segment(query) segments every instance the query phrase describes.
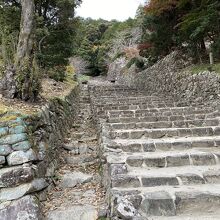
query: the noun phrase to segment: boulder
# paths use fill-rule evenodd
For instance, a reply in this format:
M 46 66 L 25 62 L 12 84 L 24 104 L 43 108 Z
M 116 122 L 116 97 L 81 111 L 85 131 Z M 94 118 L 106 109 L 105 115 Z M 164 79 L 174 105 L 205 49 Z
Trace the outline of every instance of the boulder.
M 34 175 L 33 170 L 30 166 L 26 165 L 28 166 L 15 166 L 7 168 L 4 168 L 0 169 L 0 188 L 9 187 L 14 187 L 21 184 L 26 183 L 32 180 L 33 180 Z
M 29 150 L 25 152 L 23 151 L 15 151 L 11 153 L 11 154 L 7 156 L 7 161 L 10 166 L 17 165 L 18 165 L 32 161 L 38 160 L 37 159 L 35 152 L 31 149 L 29 149 Z
M 94 220 L 98 219 L 98 215 L 97 211 L 94 206 L 87 205 L 83 206 L 77 205 L 76 206 L 68 207 L 67 208 L 53 211 L 50 212 L 48 216 L 47 220 Z
M 42 220 L 43 218 L 41 214 L 40 207 L 36 197 L 34 196 L 27 195 L 22 198 L 21 199 L 10 202 L 1 203 L 0 206 L 0 220 Z
M 5 164 L 5 160 L 6 161 L 4 156 L 0 156 L 0 165 Z
M 13 144 L 24 141 L 28 139 L 28 137 L 26 133 L 22 133 L 18 134 L 13 134 L 5 136 L 0 138 L 0 144 L 5 145 L 9 144 Z
M 21 141 L 23 142 L 19 142 L 17 143 L 12 145 L 12 149 L 16 151 L 21 151 L 19 150 L 23 151 L 26 151 L 30 149 L 31 147 L 31 145 L 29 141 Z
M 134 207 L 132 203 L 125 198 L 120 198 L 120 200 L 116 208 L 116 209 L 118 216 L 122 218 L 123 219 L 128 220 L 132 220 L 138 213 L 138 212 Z
M 63 144 L 63 148 L 66 150 L 70 151 L 74 151 L 78 150 L 78 142 L 76 141 L 74 141 L 69 143 Z
M 0 145 L 0 156 L 5 156 L 9 155 L 12 151 L 11 147 L 9 146 L 11 145 Z
M 62 188 L 69 188 L 74 187 L 78 184 L 81 184 L 86 183 L 92 180 L 92 175 L 85 174 L 80 172 L 74 172 L 70 173 L 66 173 L 63 177 L 61 181 L 61 184 L 60 184 Z
M 20 125 L 19 125 L 17 126 L 16 126 L 9 128 L 9 133 L 12 134 L 18 134 L 25 133 L 26 132 L 26 128 L 24 126 Z
M 0 194 L 0 203 L 3 202 L 14 200 L 18 199 L 30 193 L 39 191 L 47 187 L 48 185 L 48 183 L 43 179 L 36 179 L 31 182 L 26 184 L 23 184 L 13 188 L 5 188 L 1 189 Z

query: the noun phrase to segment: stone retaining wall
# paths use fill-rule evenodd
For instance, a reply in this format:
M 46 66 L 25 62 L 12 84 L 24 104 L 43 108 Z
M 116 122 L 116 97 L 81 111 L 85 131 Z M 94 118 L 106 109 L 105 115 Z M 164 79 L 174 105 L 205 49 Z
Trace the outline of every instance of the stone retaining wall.
M 28 219 L 43 219 L 40 212 L 39 201 L 45 199 L 46 199 L 43 189 L 45 189 L 51 184 L 51 180 L 54 175 L 55 170 L 57 166 L 58 151 L 64 139 L 67 135 L 69 130 L 76 122 L 79 88 L 77 85 L 66 98 L 52 98 L 42 109 L 38 114 L 32 115 L 24 115 L 18 112 L 12 112 L 2 113 L 0 117 L 0 220 L 20 220 L 21 215 L 26 215 Z M 37 192 L 42 192 L 40 193 L 34 194 Z
M 193 74 L 185 69 L 187 67 L 191 65 L 189 60 L 185 56 L 178 52 L 174 52 L 164 58 L 154 65 L 141 72 L 135 72 L 135 69 L 133 67 L 124 71 L 118 72 L 116 82 L 120 84 L 123 84 L 138 88 L 138 89 L 143 90 L 149 95 L 153 94 L 157 94 L 162 95 L 166 97 L 168 96 L 173 98 L 178 101 L 181 100 L 181 101 L 206 102 L 219 100 L 220 92 L 220 78 L 215 72 L 204 71 L 197 74 Z M 111 73 L 111 70 L 108 72 Z

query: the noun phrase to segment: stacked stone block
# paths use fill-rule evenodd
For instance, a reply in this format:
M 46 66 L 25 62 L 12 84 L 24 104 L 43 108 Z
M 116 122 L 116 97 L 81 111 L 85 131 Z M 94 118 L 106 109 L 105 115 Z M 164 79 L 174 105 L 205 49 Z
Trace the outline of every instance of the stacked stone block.
M 90 89 L 93 111 L 96 117 L 100 131 L 100 151 L 103 163 L 103 183 L 106 187 L 111 219 L 156 220 L 164 219 L 171 220 L 188 219 L 186 220 L 205 219 L 220 219 L 220 214 L 219 210 L 220 206 L 220 165 L 219 161 L 220 155 L 220 127 L 219 120 L 220 115 L 219 111 L 210 106 L 185 102 L 176 102 L 171 98 L 160 98 L 154 95 L 148 96 L 139 91 L 122 86 L 113 84 L 109 86 L 91 85 Z
M 78 113 L 78 108 L 79 88 L 75 87 L 65 98 L 52 98 L 37 114 L 29 115 L 25 115 L 18 112 L 5 112 L 0 115 L 0 220 L 18 220 L 25 219 L 42 220 L 43 218 L 40 206 L 40 202 L 46 199 L 47 189 L 53 186 L 52 181 L 55 171 L 58 165 L 58 155 L 59 151 L 62 146 L 61 144 L 74 124 Z

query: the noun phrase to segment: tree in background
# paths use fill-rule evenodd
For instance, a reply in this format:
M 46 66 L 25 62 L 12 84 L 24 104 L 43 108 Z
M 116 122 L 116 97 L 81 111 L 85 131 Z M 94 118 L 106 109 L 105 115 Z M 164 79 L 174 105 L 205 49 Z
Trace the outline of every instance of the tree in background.
M 110 21 L 106 21 L 101 19 L 97 20 L 89 19 L 80 19 L 80 27 L 78 30 L 78 34 L 76 39 L 79 39 L 79 43 L 77 44 L 79 49 L 75 53 L 76 56 L 80 56 L 86 60 L 89 63 L 90 75 L 103 75 L 107 73 L 108 69 L 108 65 L 111 58 L 108 54 L 112 47 L 114 43 L 113 39 L 117 38 L 119 33 L 132 28 L 136 26 L 137 24 L 135 19 L 129 19 L 124 22 L 115 21 L 115 20 Z
M 20 98 L 24 100 L 35 100 L 39 92 L 39 79 L 37 74 L 38 70 L 34 59 L 34 55 L 33 50 L 34 50 L 35 30 L 35 7 L 34 0 L 21 0 L 19 5 L 16 1 L 11 2 L 9 1 L 1 1 L 1 7 L 2 13 L 0 17 L 2 28 L 2 50 L 3 64 L 5 67 L 5 73 L 2 78 L 0 82 L 0 88 L 4 96 L 11 98 Z M 15 21 L 11 21 L 13 16 L 7 19 L 5 16 L 9 15 L 12 11 L 17 12 L 20 12 L 20 31 L 17 44 L 16 39 L 12 38 L 13 34 L 19 30 L 18 25 Z M 13 43 L 14 51 L 9 48 L 12 48 L 9 43 Z M 8 33 L 8 36 L 4 35 L 4 33 Z M 19 16 L 16 12 L 15 16 Z M 16 46 L 16 53 L 15 51 Z
M 220 29 L 220 19 L 219 15 L 220 11 L 220 2 L 216 0 L 198 0 L 194 1 L 188 0 L 151 0 L 150 3 L 145 6 L 145 13 L 142 25 L 143 30 L 142 43 L 140 48 L 145 56 L 149 57 L 154 61 L 167 54 L 175 48 L 184 47 L 195 60 L 195 62 L 206 62 L 208 57 L 207 54 L 207 49 L 205 44 L 210 42 L 215 49 L 218 48 L 215 54 L 219 54 L 219 47 L 218 47 L 220 35 L 219 33 Z
M 37 56 L 40 61 L 41 66 L 46 69 L 49 74 L 49 76 L 59 81 L 63 81 L 65 78 L 65 68 L 68 63 L 68 58 L 72 56 L 74 49 L 73 50 L 77 26 L 78 24 L 75 18 L 75 9 L 81 2 L 81 0 L 58 0 L 50 1 L 44 0 L 46 1 L 36 1 L 36 5 L 38 18 L 38 24 L 37 31 L 38 45 L 39 49 L 37 55 Z
M 73 52 L 73 40 L 76 32 L 75 30 L 77 23 L 74 18 L 75 12 L 75 8 L 82 2 L 79 0 L 21 0 L 0 0 L 0 37 L 0 70 L 3 75 L 0 85 L 2 93 L 8 97 L 12 98 L 16 97 L 25 100 L 35 100 L 40 90 L 40 83 L 39 70 L 38 66 L 41 67 L 41 73 L 44 68 L 44 74 L 49 76 L 57 80 L 64 80 L 65 76 L 65 68 L 69 58 Z

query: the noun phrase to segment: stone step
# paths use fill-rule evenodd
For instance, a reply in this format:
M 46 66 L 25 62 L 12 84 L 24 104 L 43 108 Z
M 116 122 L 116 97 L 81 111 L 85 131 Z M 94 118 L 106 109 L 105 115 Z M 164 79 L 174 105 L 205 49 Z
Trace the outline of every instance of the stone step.
M 112 176 L 111 181 L 112 187 L 118 187 L 116 188 L 122 187 L 127 188 L 134 187 L 132 188 L 147 187 L 154 187 L 166 185 L 175 186 L 189 185 L 202 184 L 220 184 L 220 165 L 206 166 L 192 166 L 172 167 L 168 167 L 157 169 L 159 168 L 150 168 L 146 169 L 144 168 L 132 168 L 125 174 L 121 174 Z
M 156 96 L 146 96 L 139 94 L 134 95 L 134 94 L 127 95 L 116 93 L 118 94 L 112 95 L 106 95 L 102 93 L 103 94 L 100 94 L 96 97 L 93 96 L 93 100 L 94 100 L 98 103 L 108 103 L 110 102 L 115 103 L 119 102 L 124 103 L 129 103 L 129 101 L 139 101 L 140 103 L 144 103 L 146 101 L 159 101 L 163 102 L 168 101 L 170 102 L 174 100 L 170 99 L 162 99 Z M 101 97 L 102 99 L 98 98 Z
M 137 101 L 138 103 L 129 104 L 125 103 L 121 103 L 113 104 L 107 102 L 102 104 L 98 104 L 94 103 L 94 105 L 96 109 L 97 112 L 103 112 L 109 110 L 141 110 L 155 108 L 172 108 L 176 107 L 182 108 L 187 106 L 187 104 L 185 103 L 164 102 L 159 101 L 155 101 L 148 103 L 142 103 L 142 104 Z M 195 107 L 199 108 L 199 106 L 197 105 L 191 105 L 191 107 Z M 204 107 L 202 104 L 201 107 Z
M 152 167 L 159 168 L 170 167 L 187 166 L 191 165 L 192 166 L 219 165 L 220 152 L 220 148 L 217 152 L 217 150 L 211 150 L 207 148 L 206 150 L 187 150 L 183 152 L 184 151 L 174 151 L 160 152 L 134 153 L 131 155 L 128 154 L 124 155 L 126 164 L 130 166 L 131 167 L 140 167 L 148 169 L 148 168 Z
M 109 105 L 116 106 L 116 105 L 120 106 L 131 105 L 129 106 L 136 105 L 148 105 L 150 107 L 154 107 L 154 105 L 161 108 L 166 107 L 170 107 L 166 105 L 169 105 L 171 102 L 169 100 L 165 101 L 161 101 L 160 99 L 148 99 L 138 100 L 138 98 L 132 98 L 132 99 L 128 97 L 127 100 L 128 98 L 127 102 L 126 100 L 117 99 L 115 98 L 111 100 L 106 98 L 106 100 L 99 97 L 101 99 L 97 100 L 92 99 L 93 103 L 95 103 L 97 105 Z M 186 104 L 185 104 L 183 104 L 179 107 L 186 106 Z
M 68 204 L 67 203 L 66 207 L 64 203 L 63 207 L 59 207 L 59 208 L 49 212 L 47 218 L 44 220 L 96 220 L 98 215 L 98 213 L 95 206 L 94 207 L 90 205 L 75 205 L 71 206 Z
M 141 122 L 133 123 L 135 122 L 127 123 L 109 123 L 108 125 L 112 130 L 117 129 L 135 129 L 146 128 L 150 129 L 159 128 L 178 128 L 176 127 L 183 128 L 195 127 L 206 126 L 216 126 L 220 125 L 220 120 L 218 119 L 198 119 L 194 120 L 185 120 L 171 121 L 167 121 L 149 122 Z
M 90 85 L 89 88 L 91 92 L 100 92 L 107 91 L 111 93 L 111 92 L 116 91 L 138 91 L 134 88 L 130 88 L 126 86 L 120 85 L 121 86 L 117 85 L 114 85 L 110 84 L 112 85 L 100 86 L 94 86 Z
M 105 91 L 101 92 L 93 92 L 92 95 L 94 98 L 102 97 L 107 98 L 107 97 L 114 98 L 112 97 L 119 98 L 123 98 L 127 96 L 128 98 L 128 96 L 135 97 L 141 97 L 145 96 L 141 93 L 135 91 L 131 92 L 125 91 L 113 91 L 109 93 L 108 91 Z
M 169 110 L 169 108 L 166 109 L 166 111 L 159 111 L 157 108 L 157 111 L 154 107 L 153 109 L 133 110 L 117 110 L 99 111 L 95 110 L 97 115 L 100 117 L 105 117 L 107 116 L 109 118 L 120 118 L 129 117 L 133 118 L 140 117 L 145 117 L 164 116 L 170 116 L 177 115 L 181 116 L 197 114 L 205 114 L 216 113 L 219 117 L 220 115 L 220 113 L 213 111 L 213 109 L 209 108 L 200 108 L 193 110 L 189 110 L 193 108 L 183 110 L 179 109 L 175 110 Z
M 149 129 L 132 129 L 118 130 L 114 130 L 109 132 L 108 137 L 112 139 L 146 139 L 144 138 L 158 139 L 166 137 L 190 137 L 211 136 L 215 136 L 220 135 L 220 127 L 216 126 L 214 127 L 203 127 L 183 128 L 169 128 Z
M 127 95 L 134 96 L 143 96 L 145 95 L 141 92 L 138 92 L 134 90 L 133 91 L 119 90 L 115 90 L 111 91 L 99 91 L 101 92 L 97 91 L 91 93 L 95 96 L 99 96 L 110 97 L 117 96 L 115 97 Z
M 184 185 L 179 187 L 173 186 L 163 186 L 143 188 L 138 189 L 134 188 L 126 189 L 128 188 L 114 188 L 111 193 L 112 193 L 112 200 L 116 198 L 120 195 L 120 200 L 115 205 L 116 208 L 118 208 L 122 198 L 129 200 L 132 205 L 131 206 L 137 210 L 145 219 L 160 220 L 159 216 L 174 216 L 171 218 L 167 218 L 165 217 L 161 219 L 171 219 L 175 220 L 176 216 L 186 215 L 201 216 L 220 215 L 220 184 L 203 184 L 201 185 L 189 185 L 191 186 Z M 176 219 L 182 219 L 181 217 Z
M 148 217 L 147 220 L 219 220 L 220 218 L 220 214 L 216 215 L 214 210 L 212 215 L 211 213 L 210 213 L 206 215 L 201 215 L 198 213 L 197 215 L 193 214 L 186 215 L 172 216 L 171 217 L 165 216 L 167 217 L 162 216 L 152 217 Z M 141 218 L 137 218 L 136 220 L 146 220 L 145 218 L 139 217 Z
M 207 119 L 219 118 L 220 116 L 219 112 L 212 112 L 214 113 L 206 114 L 197 114 L 181 115 L 163 116 L 159 115 L 145 116 L 140 117 L 136 116 L 130 117 L 132 116 L 116 117 L 109 117 L 107 118 L 107 122 L 112 123 L 127 123 L 136 122 L 134 123 L 141 122 L 148 122 L 167 121 L 171 121 L 188 120 Z
M 196 110 L 200 110 L 205 109 L 214 111 L 213 110 L 213 108 L 201 105 L 199 107 L 198 105 L 194 106 L 176 106 L 176 104 L 172 102 L 173 103 L 167 103 L 163 104 L 166 105 L 163 107 L 160 105 L 164 103 L 156 103 L 156 102 L 151 104 L 135 105 L 120 105 L 122 104 L 116 105 L 110 105 L 112 104 L 106 105 L 95 105 L 96 109 L 96 110 L 98 113 L 102 112 L 106 113 L 109 111 L 126 111 L 130 112 L 131 111 L 136 111 L 134 110 L 141 112 L 145 111 L 152 112 L 163 112 L 170 111 L 178 113 L 179 112 Z
M 160 150 L 165 151 L 169 151 L 176 150 L 183 151 L 187 149 L 195 149 L 193 148 L 199 149 L 215 147 L 216 148 L 220 147 L 220 136 L 204 136 L 202 137 L 191 137 L 186 138 L 184 137 L 176 138 L 172 138 L 150 139 L 131 139 L 127 140 L 123 139 L 119 139 L 109 142 L 106 143 L 106 147 L 114 149 L 120 149 L 125 152 L 154 152 Z
M 106 112 L 106 113 L 108 116 L 109 117 L 137 117 L 161 116 L 166 116 L 181 115 L 181 116 L 197 114 L 208 114 L 213 112 L 213 109 L 209 108 L 205 109 L 205 108 L 203 109 L 185 110 L 177 111 L 179 110 L 167 110 L 162 112 L 158 111 L 153 110 L 155 109 L 149 110 L 126 110 L 111 110 Z M 220 116 L 220 113 L 219 114 Z

